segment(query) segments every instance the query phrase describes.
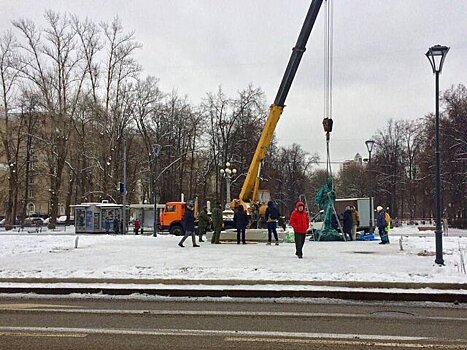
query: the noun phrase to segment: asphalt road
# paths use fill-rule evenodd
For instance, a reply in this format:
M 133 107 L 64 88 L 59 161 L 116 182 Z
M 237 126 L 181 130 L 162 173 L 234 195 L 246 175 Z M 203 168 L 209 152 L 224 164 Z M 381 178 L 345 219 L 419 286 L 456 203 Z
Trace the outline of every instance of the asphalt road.
M 0 300 L 0 349 L 155 349 L 388 349 L 467 349 L 467 305 L 423 303 L 392 303 L 325 301 L 250 301 L 201 299 L 197 300 L 184 299 L 126 298 L 119 297 L 90 299 L 64 297 L 46 298 L 3 296 Z

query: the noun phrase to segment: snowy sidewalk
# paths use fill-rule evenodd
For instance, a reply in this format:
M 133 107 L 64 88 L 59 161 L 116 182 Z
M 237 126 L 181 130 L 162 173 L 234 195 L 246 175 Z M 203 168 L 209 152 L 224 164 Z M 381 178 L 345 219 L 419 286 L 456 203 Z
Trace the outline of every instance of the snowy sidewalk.
M 358 242 L 306 242 L 302 261 L 296 258 L 294 244 L 283 243 L 278 246 L 267 246 L 263 243 L 252 243 L 245 245 L 230 243 L 215 245 L 205 242 L 198 248 L 193 248 L 187 240 L 185 249 L 178 247 L 177 243 L 180 238 L 167 235 L 151 236 L 79 235 L 78 248 L 75 248 L 76 235 L 48 234 L 0 235 L 0 287 L 34 286 L 38 288 L 51 285 L 63 288 L 103 288 L 149 290 L 160 289 L 180 290 L 219 289 L 266 290 L 273 291 L 290 290 L 316 292 L 325 291 L 371 291 L 390 290 L 394 293 L 412 293 L 416 291 L 427 293 L 446 293 L 467 294 L 467 274 L 463 271 L 467 248 L 467 237 L 451 232 L 449 237 L 443 237 L 445 266 L 441 267 L 434 263 L 434 238 L 420 236 L 416 226 L 393 230 L 393 237 L 390 245 L 379 245 L 378 241 Z M 402 236 L 402 252 L 398 241 Z

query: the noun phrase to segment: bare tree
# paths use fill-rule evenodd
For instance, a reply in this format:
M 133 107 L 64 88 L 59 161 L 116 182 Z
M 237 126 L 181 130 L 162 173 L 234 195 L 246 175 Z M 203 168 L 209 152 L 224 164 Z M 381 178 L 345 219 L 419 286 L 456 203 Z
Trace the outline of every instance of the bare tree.
M 126 33 L 118 17 L 110 23 L 100 23 L 104 34 L 104 43 L 106 51 L 106 58 L 105 71 L 103 79 L 104 91 L 103 99 L 104 103 L 103 112 L 98 121 L 99 127 L 104 135 L 97 150 L 102 151 L 99 156 L 100 166 L 103 170 L 101 181 L 102 192 L 107 193 L 115 192 L 115 185 L 122 172 L 122 159 L 125 131 L 131 120 L 131 109 L 130 103 L 133 86 L 131 82 L 135 82 L 141 67 L 132 56 L 142 45 L 136 41 L 134 32 Z
M 401 184 L 404 180 L 404 167 L 402 163 L 403 155 L 404 130 L 402 126 L 402 122 L 390 120 L 385 130 L 379 130 L 375 138 L 377 143 L 373 166 L 375 178 L 375 194 L 376 202 L 389 207 L 393 216 L 400 216 L 398 204 L 401 192 Z
M 297 144 L 293 144 L 292 146 L 279 148 L 276 155 L 270 159 L 276 167 L 275 176 L 270 187 L 272 197 L 277 201 L 283 204 L 283 209 L 289 212 L 294 208 L 296 201 L 304 194 L 309 198 L 313 196 L 308 186 L 310 182 L 310 177 L 312 173 L 312 165 L 316 164 L 319 159 L 317 155 L 310 156 Z
M 249 85 L 246 89 L 240 91 L 237 98 L 230 98 L 225 95 L 220 87 L 216 94 L 208 93 L 206 98 L 201 105 L 201 111 L 209 126 L 207 142 L 209 146 L 210 171 L 214 179 L 216 191 L 215 197 L 223 199 L 223 184 L 220 180 L 218 171 L 227 161 L 231 162 L 238 168 L 240 175 L 245 175 L 254 152 L 263 126 L 266 115 L 266 109 L 264 99 L 264 94 L 261 89 Z M 238 190 L 242 181 L 234 181 L 232 188 L 234 192 Z
M 367 187 L 367 183 L 368 183 L 365 169 L 361 163 L 356 162 L 352 162 L 342 168 L 337 175 L 335 183 L 336 189 L 336 193 L 339 198 L 356 198 L 363 197 L 368 195 Z
M 61 197 L 63 173 L 69 150 L 69 140 L 73 129 L 72 122 L 75 116 L 86 73 L 79 64 L 83 59 L 82 52 L 77 45 L 76 34 L 72 27 L 68 17 L 48 10 L 45 14 L 47 25 L 44 30 L 39 30 L 32 21 L 25 20 L 13 21 L 14 26 L 22 33 L 25 41 L 22 45 L 24 55 L 22 61 L 24 65 L 22 72 L 25 78 L 37 92 L 41 96 L 42 112 L 47 115 L 49 126 L 42 130 L 42 139 L 48 149 L 46 159 L 49 168 L 50 190 L 50 204 L 51 226 L 55 225 L 58 212 L 58 204 Z
M 153 148 L 155 144 L 163 144 L 165 134 L 169 131 L 161 129 L 162 124 L 160 119 L 163 117 L 163 99 L 165 96 L 159 88 L 157 79 L 150 76 L 143 80 L 138 79 L 134 92 L 134 99 L 132 105 L 132 116 L 138 132 L 141 138 L 144 152 L 139 152 L 139 156 L 137 155 L 138 164 L 137 178 L 143 190 L 143 196 L 142 201 L 148 198 L 150 203 L 154 195 L 152 192 L 152 185 L 155 181 L 157 160 Z
M 400 199 L 400 211 L 402 216 L 405 216 L 405 207 L 407 207 L 408 216 L 412 219 L 416 216 L 416 212 L 418 201 L 418 183 L 421 175 L 419 171 L 420 167 L 419 161 L 422 144 L 422 136 L 420 131 L 421 125 L 420 121 L 405 121 L 403 124 L 404 134 L 403 141 L 404 143 L 402 164 L 405 170 L 405 178 L 403 192 Z
M 20 148 L 20 138 L 18 132 L 14 132 L 15 126 L 11 124 L 12 112 L 14 108 L 14 101 L 17 96 L 16 91 L 21 65 L 17 52 L 18 44 L 11 31 L 8 31 L 0 37 L 0 76 L 1 92 L 2 114 L 2 122 L 4 126 L 0 128 L 0 135 L 5 154 L 5 158 L 8 165 L 8 195 L 6 209 L 6 225 L 15 224 L 19 177 L 18 179 L 18 156 Z
M 442 171 L 443 185 L 445 193 L 443 205 L 452 223 L 461 228 L 467 228 L 467 89 L 463 84 L 446 91 L 443 96 L 443 101 L 446 107 L 446 111 L 444 115 L 442 127 L 442 158 L 443 162 Z

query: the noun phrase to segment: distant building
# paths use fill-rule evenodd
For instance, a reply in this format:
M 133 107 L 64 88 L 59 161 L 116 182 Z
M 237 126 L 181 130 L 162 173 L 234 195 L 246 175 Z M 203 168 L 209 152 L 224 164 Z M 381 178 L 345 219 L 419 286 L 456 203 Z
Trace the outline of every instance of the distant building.
M 354 156 L 354 161 L 361 165 L 362 165 L 363 161 L 363 160 L 362 156 L 358 153 Z
M 357 153 L 352 160 L 345 160 L 342 164 L 342 170 L 344 170 L 344 171 L 349 167 L 353 165 L 358 165 L 362 166 L 363 164 L 363 160 L 362 156 L 358 153 Z
M 32 133 L 42 128 L 47 128 L 47 120 L 45 115 L 36 113 L 26 113 L 17 112 L 9 114 L 9 126 L 12 137 L 13 146 L 19 145 L 17 152 L 17 158 L 18 164 L 13 164 L 18 170 L 18 194 L 15 212 L 17 216 L 22 217 L 33 215 L 37 215 L 46 216 L 50 214 L 50 178 L 48 175 L 47 158 L 47 154 L 43 147 L 42 143 L 37 141 L 37 138 L 32 137 Z M 8 180 L 10 172 L 10 165 L 6 160 L 5 151 L 3 145 L 0 148 L 0 216 L 5 215 L 8 198 L 8 191 L 9 185 Z M 62 193 L 59 199 L 58 215 L 65 215 L 65 199 Z M 5 131 L 5 118 L 0 116 L 0 130 Z M 62 178 L 63 187 L 67 185 L 69 181 L 66 173 Z

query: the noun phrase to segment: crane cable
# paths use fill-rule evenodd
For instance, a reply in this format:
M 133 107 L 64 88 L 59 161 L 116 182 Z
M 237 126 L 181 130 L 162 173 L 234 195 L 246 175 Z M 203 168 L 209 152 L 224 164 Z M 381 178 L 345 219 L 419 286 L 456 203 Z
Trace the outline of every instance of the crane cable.
M 332 102 L 333 104 L 332 87 L 333 45 L 333 5 L 332 0 L 326 0 L 325 9 L 324 32 L 324 118 L 322 123 L 326 136 L 326 151 L 327 155 L 326 166 L 327 177 L 332 176 L 330 153 L 330 134 L 332 130 L 333 123 L 332 114 Z

